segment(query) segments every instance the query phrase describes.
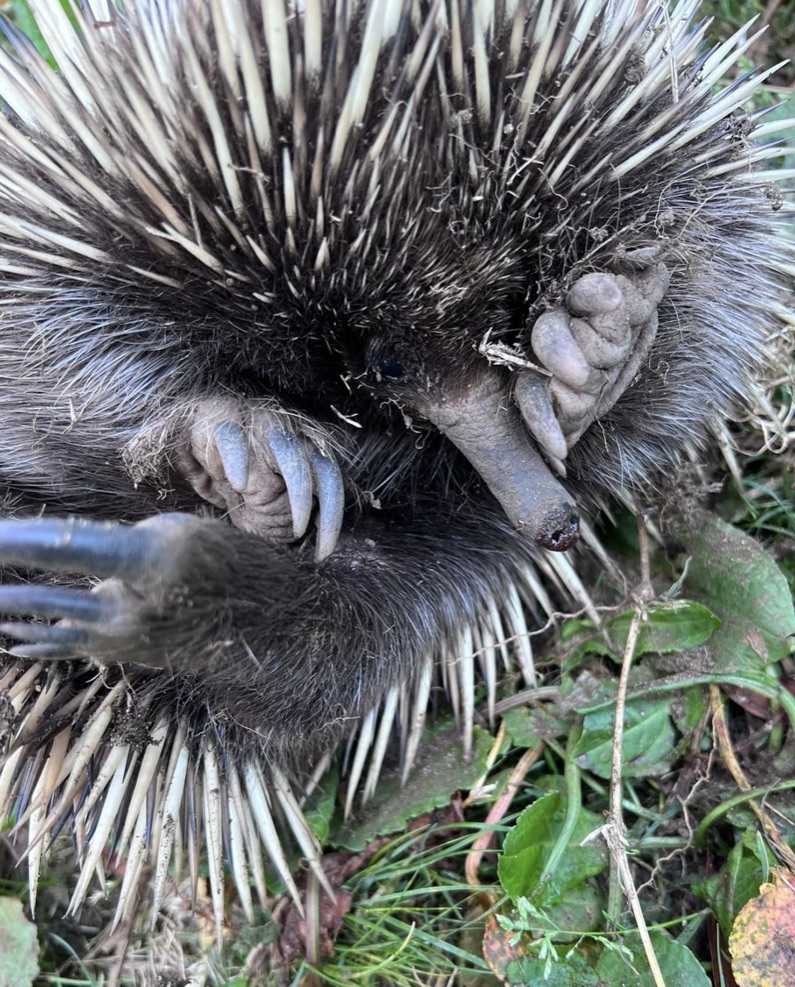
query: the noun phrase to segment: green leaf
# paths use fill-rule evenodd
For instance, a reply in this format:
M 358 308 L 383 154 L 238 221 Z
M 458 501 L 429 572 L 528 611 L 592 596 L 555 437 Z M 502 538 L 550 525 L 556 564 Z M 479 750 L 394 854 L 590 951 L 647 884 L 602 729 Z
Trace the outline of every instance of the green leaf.
M 738 842 L 733 848 L 720 872 L 694 884 L 694 892 L 706 902 L 712 909 L 724 934 L 728 937 L 735 919 L 744 905 L 758 894 L 764 873 L 762 864 L 756 855 L 742 844 Z
M 720 616 L 722 623 L 711 639 L 710 647 L 717 671 L 736 673 L 764 670 L 767 665 L 788 655 L 793 647 L 789 639 L 795 632 L 795 607 L 785 578 L 772 558 L 755 540 L 715 517 L 709 517 L 700 531 L 686 539 L 686 548 L 690 556 L 687 579 L 688 588 Z
M 538 732 L 539 718 L 534 715 L 537 711 L 531 708 L 524 707 L 508 710 L 502 717 L 506 730 L 506 735 L 513 746 L 524 748 L 534 748 L 539 746 L 542 741 L 542 735 Z
M 603 817 L 584 809 L 580 810 L 567 849 L 552 875 L 545 875 L 546 862 L 564 823 L 567 800 L 561 792 L 553 791 L 539 798 L 522 812 L 513 828 L 506 836 L 503 853 L 498 861 L 498 875 L 505 892 L 515 901 L 521 897 L 531 898 L 535 903 L 545 906 L 558 902 L 567 891 L 603 871 L 607 863 L 607 850 L 599 840 L 580 846 L 584 839 L 603 824 Z
M 642 698 L 627 702 L 623 736 L 623 777 L 645 777 L 664 774 L 670 769 L 676 737 L 670 714 L 670 701 Z M 614 711 L 611 707 L 586 714 L 583 721 L 582 733 L 572 752 L 578 766 L 606 779 L 610 779 L 613 747 Z
M 555 943 L 577 941 L 584 932 L 595 931 L 601 927 L 604 911 L 607 905 L 606 897 L 595 886 L 595 881 L 570 887 L 557 903 L 545 905 L 532 925 L 532 932 L 536 938 L 545 932 L 554 933 L 553 938 Z
M 497 975 L 502 983 L 513 985 L 537 985 L 545 987 L 600 987 L 600 980 L 585 957 L 577 949 L 559 945 L 546 936 L 540 941 L 531 933 L 518 929 L 513 921 L 503 922 L 501 916 L 487 920 L 483 940 L 483 956 L 489 966 Z
M 690 601 L 678 600 L 649 611 L 646 621 L 641 624 L 634 655 L 676 653 L 682 652 L 704 644 L 720 626 L 721 620 L 703 604 Z M 616 649 L 609 648 L 601 636 L 596 635 L 583 642 L 572 654 L 570 661 L 576 664 L 585 654 L 593 653 L 618 659 L 623 655 L 634 613 L 631 609 L 606 620 L 603 625 Z
M 659 933 L 651 933 L 652 945 L 663 975 L 666 987 L 710 987 L 710 982 L 696 957 L 686 946 Z M 637 934 L 623 938 L 623 945 L 631 948 L 633 956 L 632 964 L 616 951 L 606 950 L 599 959 L 597 971 L 602 981 L 612 987 L 655 987 L 655 982 Z
M 330 845 L 361 851 L 378 836 L 405 831 L 408 822 L 415 817 L 450 804 L 451 794 L 459 790 L 471 788 L 486 771 L 487 759 L 494 739 L 486 732 L 476 727 L 473 732 L 473 748 L 470 758 L 466 758 L 458 727 L 445 724 L 423 746 L 421 754 L 405 787 L 401 789 L 400 776 L 383 776 L 378 787 L 378 795 L 368 806 L 358 822 L 343 825 L 330 835 Z
M 683 690 L 680 701 L 671 703 L 671 712 L 672 718 L 678 729 L 689 741 L 689 736 L 699 727 L 703 728 L 708 707 L 707 697 L 704 688 L 699 686 Z
M 507 966 L 504 973 L 508 984 L 525 987 L 536 984 L 540 987 L 601 987 L 602 983 L 597 973 L 590 968 L 584 958 L 575 953 L 569 956 L 563 961 L 552 963 L 546 960 L 529 957 L 513 960 Z
M 325 844 L 329 838 L 332 819 L 338 802 L 339 774 L 339 767 L 336 763 L 323 777 L 322 786 L 314 791 L 304 807 L 304 816 L 312 832 L 321 844 Z
M 30 987 L 39 972 L 38 959 L 39 947 L 35 925 L 26 918 L 20 900 L 8 897 L 0 897 L 0 987 Z

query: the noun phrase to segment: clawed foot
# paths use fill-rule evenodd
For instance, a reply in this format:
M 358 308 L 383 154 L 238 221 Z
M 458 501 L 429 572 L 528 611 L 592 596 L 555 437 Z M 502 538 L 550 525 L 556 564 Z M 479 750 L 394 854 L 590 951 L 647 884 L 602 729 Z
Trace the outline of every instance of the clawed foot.
M 185 443 L 177 448 L 173 464 L 203 499 L 224 511 L 237 528 L 280 543 L 302 537 L 308 529 L 315 499 L 317 503 L 317 528 L 316 559 L 321 561 L 333 552 L 341 529 L 345 495 L 342 476 L 336 460 L 290 416 L 262 406 L 251 406 L 232 398 L 212 398 L 201 402 L 193 416 Z
M 592 273 L 580 277 L 569 290 L 564 306 L 542 314 L 532 326 L 531 343 L 536 359 L 552 374 L 549 379 L 534 371 L 523 371 L 516 375 L 514 396 L 529 430 L 551 463 L 561 474 L 565 474 L 564 461 L 568 452 L 592 422 L 605 415 L 631 383 L 647 356 L 656 336 L 658 321 L 657 308 L 668 287 L 669 273 L 664 263 L 651 261 L 644 256 L 636 259 L 641 270 L 630 274 Z M 631 253 L 627 258 L 627 267 L 634 266 Z
M 132 526 L 75 519 L 0 520 L 0 559 L 3 563 L 100 577 L 105 580 L 89 591 L 42 583 L 29 583 L 0 586 L 0 614 L 22 615 L 59 621 L 54 624 L 18 622 L 0 624 L 0 633 L 27 642 L 12 649 L 10 654 L 27 659 L 60 659 L 90 656 L 99 661 L 129 661 L 157 665 L 166 663 L 168 654 L 189 644 L 204 614 L 191 605 L 183 578 L 188 573 L 200 584 L 205 563 L 217 565 L 195 536 L 199 528 L 213 536 L 216 524 L 222 536 L 224 526 L 187 515 L 165 514 Z

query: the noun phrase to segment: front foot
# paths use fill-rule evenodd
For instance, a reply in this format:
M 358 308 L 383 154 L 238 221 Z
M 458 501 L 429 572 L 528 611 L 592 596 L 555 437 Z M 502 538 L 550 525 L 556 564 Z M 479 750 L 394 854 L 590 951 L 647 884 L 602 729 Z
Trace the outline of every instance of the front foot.
M 636 266 L 630 253 L 627 257 L 628 265 L 642 268 L 629 274 L 589 273 L 579 278 L 567 293 L 564 305 L 543 314 L 535 322 L 531 331 L 531 345 L 536 358 L 551 375 L 548 379 L 533 370 L 523 371 L 516 375 L 514 398 L 532 435 L 551 463 L 561 474 L 565 474 L 564 461 L 568 452 L 592 423 L 608 412 L 629 386 L 647 357 L 656 336 L 658 321 L 657 308 L 668 287 L 669 273 L 665 264 L 639 256 Z
M 333 552 L 341 529 L 345 496 L 342 475 L 335 459 L 297 419 L 274 408 L 229 397 L 217 397 L 201 401 L 175 451 L 173 465 L 202 498 L 226 513 L 235 527 L 275 542 L 284 542 L 303 537 L 309 526 L 315 500 L 317 504 L 316 560 L 321 561 Z

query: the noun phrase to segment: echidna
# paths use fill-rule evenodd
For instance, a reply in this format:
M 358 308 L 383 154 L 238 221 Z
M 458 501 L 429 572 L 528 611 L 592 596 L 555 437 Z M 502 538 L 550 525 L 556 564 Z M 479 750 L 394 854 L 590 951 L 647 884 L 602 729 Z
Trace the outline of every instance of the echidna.
M 515 653 L 532 677 L 524 607 L 550 610 L 543 574 L 569 570 L 561 555 L 577 538 L 580 508 L 623 489 L 648 491 L 703 442 L 734 400 L 747 396 L 781 321 L 782 278 L 791 258 L 773 223 L 779 199 L 760 163 L 780 152 L 763 141 L 775 128 L 738 109 L 767 76 L 758 72 L 716 93 L 715 86 L 754 38 L 702 51 L 706 26 L 691 27 L 698 5 L 572 0 L 325 0 L 129 3 L 95 20 L 54 0 L 36 0 L 34 11 L 59 73 L 12 31 L 14 54 L 1 57 L 0 177 L 2 481 L 9 519 L 0 523 L 0 558 L 13 569 L 0 593 L 0 613 L 53 620 L 2 626 L 16 644 L 2 671 L 10 739 L 0 779 L 0 807 L 29 826 L 32 895 L 49 838 L 68 819 L 78 832 L 82 873 L 70 907 L 79 907 L 107 844 L 127 860 L 118 915 L 132 908 L 143 864 L 152 860 L 158 898 L 175 844 L 188 843 L 193 870 L 205 844 L 217 910 L 222 906 L 223 846 L 244 906 L 251 912 L 250 876 L 264 896 L 262 847 L 294 890 L 274 820 L 282 817 L 312 862 L 318 853 L 300 810 L 301 786 L 340 740 L 363 728 L 355 776 L 372 746 L 371 788 L 396 718 L 407 723 L 407 764 L 419 737 L 433 663 L 454 661 L 470 718 L 473 654 Z

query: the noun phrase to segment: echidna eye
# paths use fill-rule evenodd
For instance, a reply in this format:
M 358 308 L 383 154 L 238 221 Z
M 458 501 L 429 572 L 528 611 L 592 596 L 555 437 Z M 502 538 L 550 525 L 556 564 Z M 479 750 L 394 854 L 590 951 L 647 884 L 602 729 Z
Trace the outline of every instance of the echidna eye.
M 406 372 L 404 367 L 400 360 L 394 356 L 387 356 L 379 359 L 373 363 L 373 368 L 379 379 L 395 380 L 399 380 L 404 377 Z

